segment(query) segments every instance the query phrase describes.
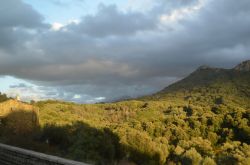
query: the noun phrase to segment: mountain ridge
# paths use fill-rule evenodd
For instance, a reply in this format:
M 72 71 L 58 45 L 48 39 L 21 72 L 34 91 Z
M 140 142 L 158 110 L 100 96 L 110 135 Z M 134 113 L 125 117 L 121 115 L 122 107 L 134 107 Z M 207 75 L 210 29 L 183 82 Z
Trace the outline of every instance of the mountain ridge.
M 248 75 L 250 75 L 250 73 L 244 73 L 250 71 L 250 64 L 250 60 L 246 60 L 248 61 L 243 61 L 243 62 L 230 69 L 219 68 L 211 67 L 206 65 L 202 65 L 188 76 L 181 80 L 168 86 L 163 89 L 163 91 L 168 89 L 170 87 L 175 86 L 175 84 L 177 84 L 181 82 L 189 80 L 193 80 L 197 79 L 204 82 L 204 85 L 208 85 L 210 83 L 208 82 L 214 81 L 221 77 L 222 76 L 226 76 L 230 81 L 235 75 L 236 77 L 243 74 L 247 76 Z M 198 84 L 194 84 L 194 86 L 196 85 Z M 245 72 L 242 72 L 243 71 Z M 196 77 L 197 76 L 199 77 Z M 206 82 L 208 83 L 205 83 Z
M 165 101 L 172 99 L 181 101 L 191 97 L 196 95 L 205 100 L 208 98 L 211 98 L 206 102 L 210 102 L 211 106 L 217 98 L 213 98 L 217 96 L 222 96 L 231 102 L 238 102 L 238 104 L 245 103 L 242 105 L 250 106 L 250 71 L 246 70 L 244 66 L 248 66 L 249 61 L 245 61 L 230 69 L 219 68 L 215 68 L 207 66 L 201 66 L 186 77 L 181 80 L 176 82 L 153 94 L 148 96 L 141 97 L 139 100 L 167 100 Z M 196 103 L 200 101 L 198 101 L 192 101 Z M 237 69 L 241 67 L 243 69 Z
M 244 61 L 233 68 L 234 69 L 240 71 L 250 71 L 250 60 L 245 60 L 247 61 Z

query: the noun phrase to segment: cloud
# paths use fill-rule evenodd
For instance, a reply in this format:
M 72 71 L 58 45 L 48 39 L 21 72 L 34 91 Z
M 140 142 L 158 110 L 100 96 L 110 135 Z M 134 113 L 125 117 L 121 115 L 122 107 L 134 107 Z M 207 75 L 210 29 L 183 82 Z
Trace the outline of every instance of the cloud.
M 22 101 L 28 101 L 33 100 L 37 101 L 42 100 L 53 99 L 65 101 L 69 101 L 83 103 L 95 103 L 100 101 L 105 100 L 105 97 L 95 97 L 84 94 L 77 94 L 77 92 L 63 91 L 60 88 L 62 87 L 54 87 L 42 86 L 34 85 L 24 81 L 21 82 L 14 85 L 10 85 L 8 89 L 4 92 L 10 97 L 14 97 L 19 96 Z
M 22 83 L 20 83 L 16 85 L 11 85 L 8 87 L 13 88 L 27 88 L 32 87 L 27 85 L 28 84 Z
M 42 22 L 44 18 L 38 13 L 29 5 L 24 3 L 20 0 L 9 0 L 7 1 L 1 1 L 0 10 L 1 11 L 0 18 L 0 28 L 17 27 L 33 28 L 38 27 L 44 26 L 44 24 Z
M 157 22 L 158 21 L 155 17 L 148 15 L 144 15 L 143 13 L 135 12 L 124 12 L 119 10 L 116 5 L 112 5 L 108 6 L 101 4 L 100 4 L 98 8 L 98 12 L 94 15 L 88 15 L 83 17 L 81 22 L 75 26 L 74 25 L 76 24 L 73 24 L 72 29 L 84 34 L 95 37 L 99 37 L 122 35 L 131 35 L 139 31 L 151 30 L 155 28 L 156 28 Z
M 61 29 L 61 27 L 62 29 L 64 25 L 60 23 L 56 22 L 54 22 L 51 27 L 52 30 L 57 31 Z
M 138 10 L 121 9 L 114 5 L 100 5 L 96 14 L 84 16 L 79 22 L 72 22 L 53 31 L 49 27 L 45 27 L 41 30 L 37 30 L 44 26 L 38 15 L 36 19 L 41 23 L 25 23 L 21 21 L 25 15 L 20 18 L 21 24 L 14 20 L 12 24 L 0 25 L 0 75 L 10 75 L 24 79 L 42 88 L 38 89 L 43 98 L 59 98 L 81 102 L 95 102 L 100 98 L 108 100 L 126 96 L 136 96 L 154 92 L 187 75 L 200 65 L 207 64 L 212 66 L 229 68 L 243 60 L 250 58 L 250 28 L 250 2 L 246 0 L 237 1 L 231 0 L 218 0 L 168 1 L 158 0 L 153 2 L 151 7 L 144 11 Z M 27 7 L 31 14 L 35 11 L 31 8 Z M 7 19 L 2 22 L 8 22 L 8 17 L 0 19 Z M 12 16 L 13 12 L 8 14 Z
M 7 1 L 2 1 L 0 5 L 0 37 L 1 35 L 0 42 L 0 53 L 5 54 L 3 53 L 9 52 L 7 53 L 15 54 L 15 51 L 23 46 L 22 44 L 29 40 L 33 38 L 32 34 L 41 30 L 48 27 L 48 25 L 43 23 L 44 18 L 43 17 L 43 16 L 36 12 L 30 5 L 26 4 L 19 0 L 9 0 Z M 4 62 L 5 62 L 2 56 L 1 54 L 0 59 Z

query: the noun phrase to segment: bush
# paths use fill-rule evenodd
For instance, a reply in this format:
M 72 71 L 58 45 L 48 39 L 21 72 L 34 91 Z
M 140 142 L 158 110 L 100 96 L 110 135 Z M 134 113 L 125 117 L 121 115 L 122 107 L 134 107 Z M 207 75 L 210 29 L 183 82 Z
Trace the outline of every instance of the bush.
M 185 165 L 198 165 L 200 164 L 202 160 L 202 156 L 197 152 L 195 148 L 192 148 L 190 149 L 184 153 L 182 160 L 182 163 Z

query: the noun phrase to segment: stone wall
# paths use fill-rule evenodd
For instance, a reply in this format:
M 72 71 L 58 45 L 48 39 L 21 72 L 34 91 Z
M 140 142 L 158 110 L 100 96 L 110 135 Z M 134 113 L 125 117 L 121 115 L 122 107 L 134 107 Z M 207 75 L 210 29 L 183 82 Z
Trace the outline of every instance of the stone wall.
M 0 165 L 87 165 L 87 164 L 79 162 L 69 160 L 61 158 L 54 156 L 44 154 L 32 151 L 19 148 L 3 144 L 0 144 Z

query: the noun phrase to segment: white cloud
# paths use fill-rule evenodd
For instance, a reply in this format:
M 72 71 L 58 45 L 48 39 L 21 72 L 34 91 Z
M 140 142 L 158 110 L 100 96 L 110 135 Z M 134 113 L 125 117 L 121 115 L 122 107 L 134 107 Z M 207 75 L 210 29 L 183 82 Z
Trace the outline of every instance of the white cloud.
M 107 98 L 103 97 L 95 97 L 97 98 L 88 99 L 90 100 L 85 100 L 86 103 L 95 103 L 99 102 L 106 101 L 105 99 Z
M 206 0 L 200 0 L 195 4 L 190 6 L 186 6 L 179 8 L 178 8 L 167 14 L 163 14 L 160 18 L 160 19 L 163 24 L 167 24 L 179 21 L 180 20 L 186 18 L 191 15 L 198 11 L 203 7 L 205 6 L 206 2 Z
M 77 25 L 81 22 L 80 21 L 79 19 L 71 19 L 66 22 L 68 23 L 62 24 L 64 23 L 55 22 L 51 24 L 51 28 L 49 28 L 53 31 L 58 31 L 64 29 L 62 30 L 67 31 L 67 26 L 70 25 Z
M 28 86 L 24 87 L 21 87 L 9 88 L 5 93 L 10 97 L 16 98 L 14 97 L 19 96 L 22 101 L 25 101 L 36 100 L 34 101 L 43 100 L 45 96 L 46 97 L 45 93 L 43 91 L 39 90 L 32 86 Z
M 57 22 L 54 22 L 51 26 L 51 30 L 57 31 L 64 27 L 65 25 L 62 24 Z
M 72 97 L 75 99 L 80 99 L 81 97 L 81 95 L 77 94 L 76 94 Z

